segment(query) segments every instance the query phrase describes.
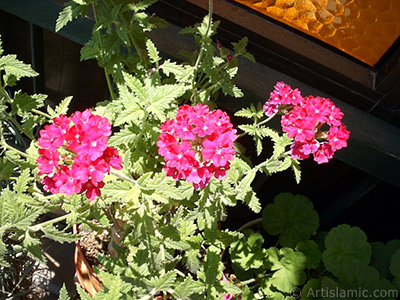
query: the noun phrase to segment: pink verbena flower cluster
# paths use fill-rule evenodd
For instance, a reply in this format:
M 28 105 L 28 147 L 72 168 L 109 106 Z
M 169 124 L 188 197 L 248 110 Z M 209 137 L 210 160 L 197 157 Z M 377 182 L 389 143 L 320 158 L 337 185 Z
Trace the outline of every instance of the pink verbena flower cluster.
M 295 158 L 306 159 L 312 154 L 315 161 L 320 164 L 328 162 L 333 156 L 334 152 L 346 146 L 350 133 L 342 122 L 343 113 L 335 106 L 331 100 L 325 98 L 310 96 L 303 98 L 298 89 L 292 90 L 290 86 L 282 82 L 278 82 L 275 87 L 275 90 L 271 93 L 270 98 L 264 105 L 264 112 L 267 116 L 271 116 L 279 112 L 283 113 L 281 124 L 284 132 L 287 132 L 289 138 L 293 138 L 294 142 L 291 146 L 291 155 Z
M 42 181 L 45 190 L 50 191 L 54 194 L 61 193 L 68 195 L 75 193 L 79 194 L 86 191 L 86 195 L 90 200 L 94 200 L 96 196 L 100 196 L 100 188 L 104 187 L 103 177 L 105 173 L 109 173 L 111 166 L 115 169 L 121 169 L 122 158 L 118 155 L 118 151 L 112 147 L 108 147 L 108 138 L 111 134 L 111 125 L 107 119 L 99 116 L 93 115 L 89 108 L 83 112 L 75 112 L 69 117 L 62 115 L 53 119 L 54 124 L 48 125 L 40 131 L 39 146 L 39 157 L 37 160 L 39 175 L 47 174 Z
M 236 132 L 231 123 L 228 115 L 220 110 L 210 111 L 207 105 L 198 104 L 194 107 L 187 105 L 181 106 L 178 110 L 176 119 L 168 120 L 161 126 L 161 132 L 157 144 L 159 148 L 158 153 L 164 157 L 165 163 L 164 169 L 167 176 L 171 176 L 176 180 L 184 179 L 193 184 L 195 188 L 205 188 L 213 176 L 220 180 L 226 176 L 226 172 L 230 166 L 230 162 L 236 152 L 232 146 L 237 137 Z

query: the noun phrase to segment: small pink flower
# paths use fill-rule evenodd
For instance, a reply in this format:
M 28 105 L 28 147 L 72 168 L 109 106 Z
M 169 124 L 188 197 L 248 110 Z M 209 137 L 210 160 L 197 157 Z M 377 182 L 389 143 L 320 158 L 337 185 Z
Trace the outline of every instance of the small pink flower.
M 207 105 L 198 104 L 194 107 L 186 105 L 179 108 L 175 119 L 166 121 L 160 128 L 161 132 L 157 144 L 159 148 L 158 153 L 164 157 L 165 163 L 164 169 L 167 176 L 171 176 L 176 180 L 184 179 L 193 184 L 195 188 L 202 188 L 206 187 L 213 176 L 220 180 L 225 177 L 231 161 L 236 152 L 233 148 L 233 144 L 237 137 L 236 132 L 231 123 L 228 115 L 220 110 L 211 111 Z
M 118 154 L 118 150 L 107 146 L 108 138 L 111 134 L 111 125 L 107 119 L 102 117 L 93 115 L 90 109 L 83 112 L 76 112 L 69 118 L 63 114 L 53 120 L 54 124 L 46 125 L 44 129 L 40 131 L 40 137 L 38 141 L 40 147 L 37 162 L 39 170 L 39 175 L 47 174 L 42 181 L 44 185 L 44 189 L 54 193 L 62 193 L 68 195 L 86 192 L 87 197 L 91 200 L 100 195 L 100 188 L 104 186 L 103 180 L 104 174 L 109 173 L 111 167 L 117 169 L 121 169 L 122 159 Z
M 319 164 L 327 162 L 333 157 L 334 152 L 347 146 L 347 141 L 350 135 L 350 133 L 342 123 L 343 113 L 329 99 L 310 96 L 303 98 L 297 89 L 292 90 L 291 87 L 282 82 L 278 82 L 268 101 L 264 105 L 264 111 L 267 116 L 280 112 L 283 114 L 281 121 L 283 131 L 287 133 L 289 138 L 293 138 L 294 142 L 291 146 L 291 154 L 293 158 L 300 159 L 305 159 L 312 155 Z

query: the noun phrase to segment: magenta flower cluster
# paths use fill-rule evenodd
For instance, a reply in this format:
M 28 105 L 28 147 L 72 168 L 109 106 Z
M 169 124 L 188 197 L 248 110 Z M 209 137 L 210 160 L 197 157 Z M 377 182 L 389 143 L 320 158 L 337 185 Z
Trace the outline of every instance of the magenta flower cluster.
M 161 127 L 161 132 L 157 144 L 159 148 L 158 153 L 164 157 L 165 163 L 164 169 L 167 176 L 171 176 L 176 180 L 184 179 L 193 184 L 195 188 L 202 188 L 206 187 L 213 176 L 219 180 L 226 176 L 226 172 L 230 166 L 230 162 L 233 158 L 236 152 L 233 147 L 234 142 L 237 138 L 236 131 L 233 127 L 227 114 L 219 109 L 211 111 L 207 105 L 198 104 L 194 107 L 187 105 L 181 106 L 178 111 L 175 119 L 167 120 Z
M 85 192 L 88 199 L 92 200 L 101 195 L 100 190 L 104 185 L 103 178 L 104 174 L 110 172 L 110 166 L 117 170 L 121 169 L 122 158 L 118 155 L 118 151 L 112 147 L 108 147 L 108 138 L 111 134 L 111 125 L 107 119 L 99 116 L 93 115 L 89 108 L 83 112 L 75 112 L 69 117 L 62 115 L 53 119 L 53 124 L 47 125 L 40 131 L 39 146 L 39 157 L 37 160 L 39 175 L 47 174 L 42 181 L 45 190 L 50 191 L 54 194 L 58 193 L 62 193 L 67 195 L 78 194 Z
M 334 152 L 346 146 L 350 133 L 341 121 L 343 114 L 340 109 L 333 104 L 331 100 L 325 98 L 310 96 L 303 98 L 298 89 L 293 90 L 290 86 L 282 82 L 278 82 L 275 86 L 275 90 L 270 94 L 270 98 L 264 105 L 264 112 L 267 116 L 271 116 L 279 112 L 283 114 L 281 121 L 283 131 L 288 133 L 288 137 L 295 139 L 291 147 L 291 155 L 295 158 L 306 159 L 312 154 L 315 161 L 320 164 L 328 162 L 333 156 Z

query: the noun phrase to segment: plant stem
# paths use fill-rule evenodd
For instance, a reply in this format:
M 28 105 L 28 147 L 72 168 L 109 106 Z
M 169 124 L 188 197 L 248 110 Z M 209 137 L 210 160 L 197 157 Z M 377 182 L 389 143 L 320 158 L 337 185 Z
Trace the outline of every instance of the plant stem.
M 28 229 L 34 232 L 36 232 L 42 229 L 44 226 L 51 225 L 58 222 L 62 221 L 68 218 L 69 215 L 73 213 L 69 213 L 64 215 L 63 215 L 54 219 L 49 220 L 39 224 L 32 226 L 28 226 Z
M 52 117 L 48 114 L 36 109 L 31 109 L 31 111 L 37 114 L 47 118 L 50 119 L 52 119 Z
M 133 185 L 137 185 L 137 182 L 133 179 L 113 169 L 110 169 L 110 174 L 111 174 L 124 180 L 129 181 L 129 182 L 135 184 Z
M 248 222 L 242 226 L 236 231 L 240 232 L 247 228 L 251 227 L 257 224 L 262 222 L 262 218 L 258 218 L 253 220 L 252 220 Z
M 104 70 L 108 88 L 112 99 L 116 99 L 116 97 L 113 90 L 111 80 L 109 77 L 107 67 L 104 66 Z M 96 31 L 98 32 L 100 47 L 100 55 L 103 59 L 103 54 L 101 51 L 104 49 L 103 44 L 101 32 L 100 30 Z M 98 24 L 98 15 L 95 3 L 92 3 L 93 11 L 96 24 Z
M 278 113 L 276 113 L 272 115 L 266 119 L 256 125 L 260 126 L 268 122 L 274 118 L 277 114 Z
M 196 79 L 200 63 L 203 57 L 204 51 L 204 43 L 202 43 L 199 53 L 199 54 L 195 63 L 193 76 L 192 81 L 192 93 L 193 91 L 192 98 L 195 92 L 195 87 Z M 205 36 L 207 37 L 211 27 L 212 22 L 213 6 L 213 1 L 211 0 L 209 0 L 208 20 Z
M 27 154 L 26 153 L 19 150 L 9 145 L 4 141 L 3 140 L 0 144 L 5 148 L 16 152 L 21 156 L 35 161 L 36 159 L 36 158 Z
M 19 130 L 23 133 L 29 138 L 32 140 L 35 140 L 34 136 L 33 136 L 24 129 L 11 115 L 4 111 L 2 113 L 5 115 L 6 119 L 11 121 L 18 129 Z

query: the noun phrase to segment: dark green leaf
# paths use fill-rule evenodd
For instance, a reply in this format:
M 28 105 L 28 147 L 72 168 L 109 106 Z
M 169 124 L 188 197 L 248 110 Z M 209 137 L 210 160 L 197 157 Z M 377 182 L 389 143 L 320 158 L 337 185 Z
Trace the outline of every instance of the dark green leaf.
M 326 249 L 323 253 L 323 261 L 327 270 L 331 272 L 336 276 L 340 273 L 346 272 L 349 267 L 357 264 L 364 265 L 368 265 L 371 257 L 371 246 L 367 241 L 367 237 L 361 229 L 357 227 L 351 227 L 346 224 L 337 226 L 331 230 L 326 237 L 325 242 Z
M 289 193 L 282 193 L 275 197 L 274 202 L 268 205 L 263 212 L 263 225 L 267 232 L 272 235 L 279 235 L 279 242 L 282 246 L 295 247 L 299 242 L 308 240 L 313 232 L 317 230 L 319 225 L 319 220 L 318 213 L 314 210 L 312 202 L 306 197 L 299 195 L 294 196 Z

